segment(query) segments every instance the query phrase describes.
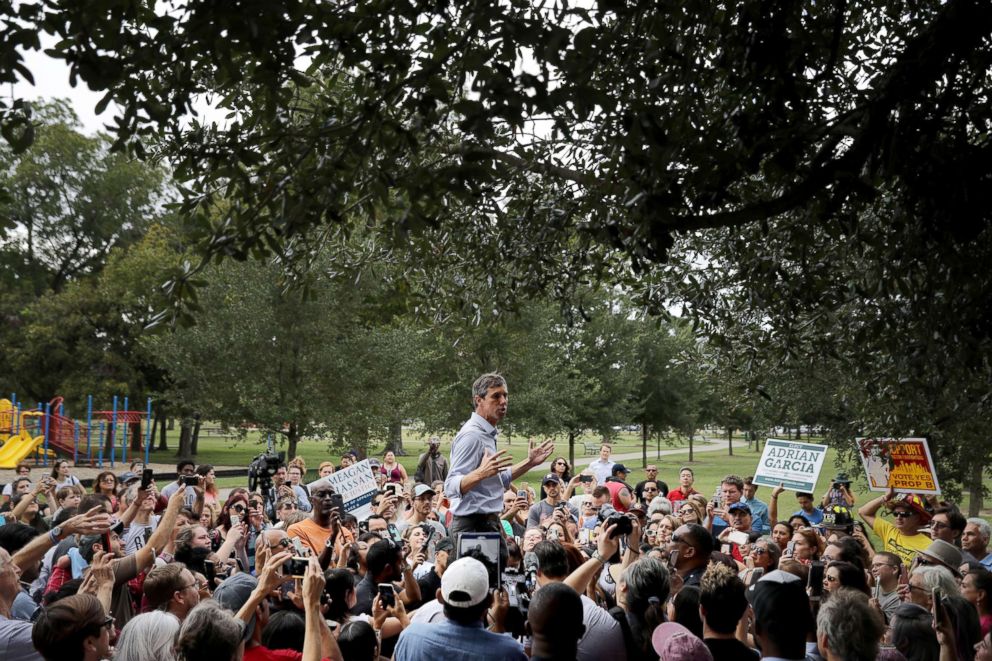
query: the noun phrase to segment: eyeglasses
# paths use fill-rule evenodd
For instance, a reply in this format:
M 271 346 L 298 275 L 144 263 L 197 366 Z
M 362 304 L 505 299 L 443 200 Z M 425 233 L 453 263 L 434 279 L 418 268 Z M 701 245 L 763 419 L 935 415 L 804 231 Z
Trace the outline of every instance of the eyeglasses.
M 899 510 L 901 511 L 895 511 L 891 512 L 891 516 L 901 519 L 908 518 L 914 515 L 914 513 L 909 511 Z
M 318 499 L 328 499 L 333 498 L 334 492 L 330 491 L 322 491 L 318 492 L 312 493 L 312 497 Z
M 199 589 L 199 584 L 194 578 L 193 582 L 187 585 L 180 587 L 176 592 L 180 592 L 187 589 L 197 587 L 195 588 Z
M 271 551 L 275 551 L 280 548 L 287 548 L 291 546 L 291 542 L 289 538 L 284 538 L 280 540 L 274 545 L 269 545 L 268 547 Z
M 695 548 L 695 545 L 684 539 L 679 535 L 673 534 L 671 538 L 671 543 L 681 543 L 692 548 Z
M 107 616 L 104 622 L 101 624 L 101 628 L 107 628 L 111 632 L 114 628 L 115 622 L 115 618 L 111 616 Z
M 751 553 L 757 555 L 761 555 L 769 553 L 767 552 L 769 551 L 765 548 L 755 547 L 751 549 Z

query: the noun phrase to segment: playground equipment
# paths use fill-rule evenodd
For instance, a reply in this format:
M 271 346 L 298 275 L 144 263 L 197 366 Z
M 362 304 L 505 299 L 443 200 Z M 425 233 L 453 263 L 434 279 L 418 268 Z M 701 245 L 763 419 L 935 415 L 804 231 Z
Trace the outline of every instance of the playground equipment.
M 20 462 L 35 454 L 35 461 L 47 466 L 49 460 L 61 455 L 78 464 L 82 462 L 103 468 L 106 451 L 109 449 L 110 466 L 114 465 L 119 454 L 121 462 L 127 461 L 128 439 L 140 438 L 142 421 L 145 421 L 144 462 L 149 461 L 151 422 L 151 398 L 148 398 L 146 411 L 128 411 L 128 397 L 123 397 L 123 408 L 118 410 L 118 397 L 114 396 L 112 410 L 94 412 L 90 395 L 87 400 L 87 415 L 85 423 L 66 415 L 63 397 L 56 397 L 46 404 L 39 403 L 36 409 L 23 410 L 14 393 L 10 399 L 0 399 L 0 439 L 5 441 L 0 451 L 0 468 L 14 468 Z M 129 434 L 129 427 L 137 428 Z M 122 441 L 118 449 L 118 437 Z
M 37 451 L 44 444 L 45 436 L 38 433 L 43 423 L 42 418 L 43 414 L 36 411 L 26 411 L 20 413 L 17 419 L 18 433 L 8 435 L 3 446 L 0 450 L 0 468 L 15 468 L 18 463 Z M 50 453 L 53 458 L 54 453 Z

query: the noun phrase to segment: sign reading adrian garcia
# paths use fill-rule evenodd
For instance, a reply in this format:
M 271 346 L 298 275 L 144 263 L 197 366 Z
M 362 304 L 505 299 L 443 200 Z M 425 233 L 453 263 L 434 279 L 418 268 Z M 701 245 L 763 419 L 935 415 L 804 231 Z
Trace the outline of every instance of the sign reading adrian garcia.
M 827 446 L 823 445 L 774 439 L 767 439 L 762 456 L 754 473 L 754 484 L 775 487 L 781 484 L 788 490 L 803 492 L 813 492 L 827 451 Z

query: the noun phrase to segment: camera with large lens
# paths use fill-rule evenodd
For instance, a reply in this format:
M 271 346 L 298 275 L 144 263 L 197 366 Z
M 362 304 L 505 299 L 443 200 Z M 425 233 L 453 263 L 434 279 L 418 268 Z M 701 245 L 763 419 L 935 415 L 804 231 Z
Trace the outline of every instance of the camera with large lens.
M 276 473 L 284 460 L 285 453 L 281 452 L 278 455 L 270 451 L 260 454 L 251 461 L 248 466 L 249 490 L 255 491 L 256 487 L 260 487 L 263 493 L 268 493 L 272 487 L 272 478 Z
M 613 525 L 617 526 L 611 536 L 612 538 L 625 536 L 630 534 L 633 530 L 631 518 L 627 515 L 616 511 L 612 506 L 606 505 L 601 508 L 598 516 L 604 531 Z
M 532 589 L 528 584 L 525 575 L 515 571 L 508 570 L 501 576 L 503 587 L 507 592 L 509 606 L 505 621 L 506 630 L 516 637 L 526 636 L 526 625 L 532 593 Z

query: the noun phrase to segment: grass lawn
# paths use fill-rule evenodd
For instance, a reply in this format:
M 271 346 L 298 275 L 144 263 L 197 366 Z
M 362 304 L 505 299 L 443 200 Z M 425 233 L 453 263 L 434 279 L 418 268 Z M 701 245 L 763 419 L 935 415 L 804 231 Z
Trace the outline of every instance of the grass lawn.
M 694 461 L 689 464 L 686 439 L 671 439 L 661 443 L 661 451 L 682 450 L 675 454 L 665 455 L 655 461 L 655 441 L 649 441 L 648 461 L 659 465 L 659 478 L 673 488 L 678 485 L 678 468 L 683 465 L 692 465 L 696 478 L 695 488 L 708 497 L 712 496 L 724 475 L 735 474 L 743 477 L 753 474 L 760 455 L 741 439 L 734 437 L 734 456 L 727 456 L 726 436 L 716 437 L 707 434 L 707 439 L 720 442 L 720 450 L 695 453 Z M 251 459 L 265 449 L 258 433 L 241 440 L 201 434 L 196 460 L 200 463 L 209 463 L 220 466 L 246 466 Z M 644 478 L 640 455 L 640 436 L 635 432 L 621 432 L 613 441 L 613 455 L 637 454 L 635 458 L 620 460 L 633 470 L 628 479 L 632 485 Z M 317 466 L 326 459 L 339 463 L 340 452 L 322 441 L 307 441 L 299 443 L 299 454 L 306 460 L 309 480 L 315 479 Z M 412 430 L 404 429 L 404 448 L 408 455 L 398 458 L 412 477 L 417 459 L 426 447 L 426 437 Z M 835 450 L 829 449 L 814 493 L 818 501 L 838 471 Z M 501 448 L 507 448 L 516 462 L 526 457 L 527 444 L 524 436 L 512 436 L 507 447 L 505 435 L 501 435 Z M 852 487 L 859 505 L 877 496 L 866 490 L 862 470 L 848 471 L 854 480 Z M 596 457 L 584 455 L 581 441 L 596 447 L 600 439 L 597 435 L 587 434 L 576 440 L 576 462 Z M 528 472 L 520 481 L 537 489 L 544 474 L 543 469 Z M 552 458 L 559 455 L 568 456 L 567 435 L 555 438 L 556 445 Z M 796 510 L 791 492 L 783 495 L 781 504 L 783 516 Z M 245 485 L 245 478 L 230 477 L 217 480 L 222 488 Z M 153 461 L 170 462 L 174 459 L 173 451 L 153 453 Z M 770 496 L 770 489 L 763 487 L 758 490 L 758 498 L 767 503 Z M 170 449 L 178 446 L 178 426 L 169 436 Z M 442 436 L 442 452 L 450 452 L 451 435 Z M 377 443 L 371 447 L 372 454 L 381 457 L 383 444 Z M 966 494 L 960 508 L 966 510 L 968 502 Z

